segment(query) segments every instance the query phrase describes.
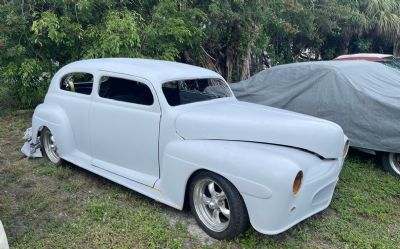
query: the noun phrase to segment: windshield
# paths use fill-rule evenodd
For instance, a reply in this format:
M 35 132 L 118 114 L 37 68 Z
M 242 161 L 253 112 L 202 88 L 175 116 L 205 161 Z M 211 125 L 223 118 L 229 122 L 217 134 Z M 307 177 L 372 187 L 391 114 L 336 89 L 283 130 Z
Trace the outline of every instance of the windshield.
M 189 80 L 180 80 L 167 82 L 162 85 L 162 89 L 165 96 L 169 105 L 174 106 L 203 101 L 214 99 L 227 97 L 231 97 L 232 95 L 228 85 L 224 81 L 220 79 L 193 79 Z

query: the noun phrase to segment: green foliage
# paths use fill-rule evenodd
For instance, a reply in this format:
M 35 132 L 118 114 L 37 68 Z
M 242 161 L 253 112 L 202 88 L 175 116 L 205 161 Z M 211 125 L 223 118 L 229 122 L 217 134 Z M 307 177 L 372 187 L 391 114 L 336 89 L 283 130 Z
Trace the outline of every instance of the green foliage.
M 5 86 L 7 90 L 7 96 L 9 101 L 18 103 L 23 108 L 29 107 L 37 103 L 42 100 L 47 90 L 51 75 L 51 74 L 43 69 L 52 67 L 34 59 L 25 59 L 20 63 L 9 63 L 1 72 L 2 85 Z
M 85 40 L 88 41 L 88 46 L 85 47 L 84 57 L 92 58 L 107 57 L 120 57 L 118 56 L 135 57 L 139 56 L 138 49 L 140 44 L 140 40 L 137 21 L 140 21 L 140 17 L 135 12 L 131 12 L 127 10 L 123 10 L 121 11 L 110 11 L 99 25 L 89 26 L 86 32 Z
M 369 21 L 365 28 L 368 31 L 372 31 L 387 44 L 393 45 L 393 54 L 398 57 L 400 54 L 400 5 L 398 0 L 365 0 L 361 1 L 360 8 L 365 14 Z
M 174 60 L 178 58 L 180 53 L 187 49 L 193 48 L 200 43 L 204 35 L 200 28 L 198 23 L 206 19 L 206 15 L 200 10 L 196 8 L 177 8 L 179 1 L 177 0 L 162 0 L 152 9 L 151 22 L 145 27 L 144 32 L 143 53 L 147 56 L 154 58 L 169 60 Z
M 40 14 L 34 13 L 35 20 L 32 23 L 31 30 L 33 43 L 36 45 L 35 50 L 41 59 L 50 59 L 58 62 L 65 63 L 75 59 L 80 58 L 80 43 L 85 40 L 83 38 L 84 32 L 82 26 L 78 23 L 74 23 L 70 16 L 64 16 L 58 17 L 53 11 L 46 11 Z
M 32 25 L 33 37 L 35 43 L 43 47 L 44 43 L 40 40 L 46 40 L 48 37 L 48 40 L 57 44 L 62 44 L 67 35 L 64 25 L 61 27 L 59 18 L 55 14 L 50 11 L 46 11 L 41 14 L 40 19 L 33 21 Z M 64 20 L 70 18 L 66 17 L 63 17 Z M 69 19 L 65 21 L 70 21 Z
M 180 61 L 207 67 L 220 73 L 229 81 L 235 81 L 246 78 L 262 69 L 266 53 L 271 58 L 274 65 L 284 63 L 308 60 L 331 59 L 340 54 L 358 52 L 369 52 L 400 53 L 400 6 L 396 0 L 363 0 L 359 1 L 345 0 L 253 0 L 249 1 L 237 0 L 110 0 L 91 0 L 57 1 L 53 0 L 25 1 L 4 0 L 0 6 L 0 103 L 14 104 L 15 107 L 24 108 L 33 107 L 42 100 L 51 77 L 57 69 L 70 62 L 85 58 L 118 57 L 144 57 Z

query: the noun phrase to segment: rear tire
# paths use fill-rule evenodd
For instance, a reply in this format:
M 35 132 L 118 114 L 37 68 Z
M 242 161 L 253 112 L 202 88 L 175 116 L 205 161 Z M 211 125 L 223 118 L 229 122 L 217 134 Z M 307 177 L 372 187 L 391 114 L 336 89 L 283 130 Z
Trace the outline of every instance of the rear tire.
M 247 210 L 244 202 L 239 192 L 228 180 L 217 174 L 207 171 L 201 171 L 195 175 L 189 184 L 189 201 L 191 210 L 199 226 L 210 236 L 216 239 L 223 240 L 229 240 L 234 238 L 248 228 L 249 224 L 249 219 Z
M 51 132 L 47 127 L 44 127 L 41 131 L 40 135 L 41 147 L 42 154 L 44 154 L 49 160 L 52 164 L 57 165 L 61 165 L 63 161 L 59 155 L 57 150 L 58 150 L 55 138 Z
M 384 170 L 392 174 L 400 177 L 400 154 L 398 153 L 381 152 L 381 153 L 376 154 L 378 155 L 378 159 L 381 166 Z

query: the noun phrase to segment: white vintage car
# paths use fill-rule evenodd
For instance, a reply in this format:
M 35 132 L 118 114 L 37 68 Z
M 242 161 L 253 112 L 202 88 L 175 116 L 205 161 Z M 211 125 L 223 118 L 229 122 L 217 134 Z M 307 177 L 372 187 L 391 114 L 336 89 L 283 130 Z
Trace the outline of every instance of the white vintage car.
M 59 164 L 65 160 L 177 209 L 182 209 L 186 201 L 200 226 L 211 236 L 218 239 L 231 239 L 246 229 L 249 223 L 258 231 L 265 234 L 276 234 L 284 231 L 308 217 L 326 208 L 330 203 L 348 148 L 348 141 L 341 128 L 332 122 L 283 110 L 237 101 L 223 78 L 215 72 L 202 68 L 179 63 L 155 60 L 114 58 L 78 61 L 65 66 L 55 74 L 43 103 L 36 108 L 33 116 L 28 155 L 34 155 L 39 147 L 52 163 Z

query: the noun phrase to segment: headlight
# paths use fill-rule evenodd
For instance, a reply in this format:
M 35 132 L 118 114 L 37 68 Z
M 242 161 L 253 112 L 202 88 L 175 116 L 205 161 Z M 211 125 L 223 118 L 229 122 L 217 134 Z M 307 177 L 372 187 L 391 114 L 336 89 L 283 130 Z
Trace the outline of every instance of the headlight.
M 349 140 L 347 140 L 344 147 L 343 152 L 343 157 L 345 158 L 347 156 L 349 149 L 349 143 L 350 145 Z
M 292 191 L 295 196 L 297 195 L 301 187 L 303 179 L 303 172 L 301 171 L 299 171 L 296 176 L 294 181 Z

